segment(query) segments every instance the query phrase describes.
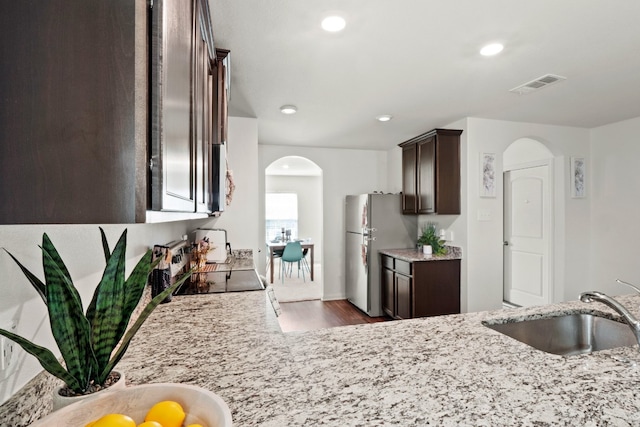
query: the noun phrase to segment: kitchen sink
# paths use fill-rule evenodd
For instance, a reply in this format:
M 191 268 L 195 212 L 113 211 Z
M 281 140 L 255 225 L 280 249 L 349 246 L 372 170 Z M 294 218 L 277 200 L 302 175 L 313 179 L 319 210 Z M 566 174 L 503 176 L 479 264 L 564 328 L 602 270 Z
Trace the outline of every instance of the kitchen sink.
M 553 354 L 562 355 L 574 355 L 625 346 L 632 346 L 637 344 L 636 338 L 627 324 L 590 314 L 569 314 L 560 316 L 499 324 L 490 324 L 483 321 L 483 325 L 542 351 Z

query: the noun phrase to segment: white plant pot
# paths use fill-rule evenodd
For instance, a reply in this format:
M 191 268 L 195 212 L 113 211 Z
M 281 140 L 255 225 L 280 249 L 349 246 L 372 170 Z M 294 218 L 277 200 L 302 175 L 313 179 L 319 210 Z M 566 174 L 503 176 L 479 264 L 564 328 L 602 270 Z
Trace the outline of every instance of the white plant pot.
M 126 386 L 124 373 L 117 371 L 120 375 L 120 379 L 109 387 L 94 393 L 84 395 L 72 396 L 64 396 L 59 394 L 59 391 L 65 387 L 64 385 L 56 388 L 53 391 L 52 397 L 53 405 L 52 411 L 56 411 L 62 408 L 71 404 L 85 399 L 91 397 L 95 396 L 105 391 L 109 390 L 113 390 L 124 389 Z
M 423 254 L 428 255 L 432 255 L 432 247 L 429 245 L 423 245 Z

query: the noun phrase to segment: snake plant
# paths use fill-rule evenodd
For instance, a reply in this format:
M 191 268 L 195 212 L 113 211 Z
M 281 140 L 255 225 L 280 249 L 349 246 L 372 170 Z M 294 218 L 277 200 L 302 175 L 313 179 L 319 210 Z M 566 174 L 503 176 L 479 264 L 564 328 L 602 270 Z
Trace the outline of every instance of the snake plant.
M 80 296 L 63 261 L 45 232 L 41 247 L 44 273 L 44 283 L 7 251 L 20 268 L 47 306 L 52 333 L 64 362 L 64 367 L 51 351 L 7 330 L 0 329 L 0 334 L 20 345 L 25 351 L 36 357 L 44 369 L 61 380 L 76 394 L 86 394 L 91 385 L 103 385 L 114 368 L 124 355 L 133 337 L 154 309 L 187 278 L 189 274 L 151 300 L 127 330 L 132 315 L 141 298 L 150 273 L 160 260 L 152 261 L 152 250 L 147 251 L 125 280 L 126 228 L 111 253 L 103 228 L 100 228 L 106 264 L 102 277 L 96 288 L 85 314 Z

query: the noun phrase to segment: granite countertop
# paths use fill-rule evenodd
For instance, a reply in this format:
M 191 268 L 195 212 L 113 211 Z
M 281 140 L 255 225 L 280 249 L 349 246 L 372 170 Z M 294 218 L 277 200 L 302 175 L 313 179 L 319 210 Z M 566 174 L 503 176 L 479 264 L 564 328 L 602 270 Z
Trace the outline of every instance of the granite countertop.
M 136 336 L 118 368 L 126 373 L 129 385 L 157 382 L 172 382 L 192 384 L 211 390 L 223 398 L 232 411 L 234 426 L 297 426 L 318 425 L 341 426 L 416 426 L 433 425 L 456 426 L 619 426 L 640 425 L 640 355 L 637 346 L 602 351 L 587 355 L 564 357 L 541 352 L 482 325 L 481 321 L 500 322 L 578 311 L 612 314 L 604 304 L 574 302 L 523 309 L 502 310 L 340 327 L 304 332 L 282 333 L 266 291 L 174 297 L 173 302 L 159 306 Z M 640 296 L 622 296 L 620 300 L 637 315 Z
M 270 303 L 263 292 L 182 297 L 161 307 L 138 334 L 120 367 L 125 370 L 131 383 L 164 382 L 182 382 L 202 386 L 220 395 L 231 408 L 235 426 L 374 425 L 418 426 L 427 424 L 480 426 L 549 425 L 640 425 L 640 375 L 636 361 L 640 361 L 637 347 L 620 348 L 581 356 L 563 357 L 544 353 L 483 326 L 480 321 L 538 317 L 543 313 L 560 314 L 569 311 L 609 311 L 604 305 L 577 302 L 529 309 L 505 310 L 332 328 L 301 333 L 282 334 Z M 637 308 L 640 297 L 632 296 L 621 300 L 629 307 Z
M 447 250 L 447 253 L 443 255 L 426 255 L 414 248 L 394 249 L 383 249 L 378 251 L 379 253 L 410 262 L 435 261 L 462 259 L 462 253 L 461 248 L 452 246 L 446 246 Z

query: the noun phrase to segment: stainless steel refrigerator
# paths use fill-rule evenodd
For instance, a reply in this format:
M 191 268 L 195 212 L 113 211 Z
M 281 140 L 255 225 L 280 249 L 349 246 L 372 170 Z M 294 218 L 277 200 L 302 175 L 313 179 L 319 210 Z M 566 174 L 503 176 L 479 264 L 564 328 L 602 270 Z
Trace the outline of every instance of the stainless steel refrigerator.
M 417 233 L 417 217 L 412 215 L 402 215 L 401 210 L 401 195 L 371 194 L 346 196 L 345 218 L 346 230 L 346 238 L 345 249 L 346 256 L 345 265 L 346 272 L 345 276 L 346 292 L 347 299 L 362 311 L 372 317 L 382 316 L 380 277 L 380 261 L 378 251 L 384 249 L 412 248 L 416 245 Z

